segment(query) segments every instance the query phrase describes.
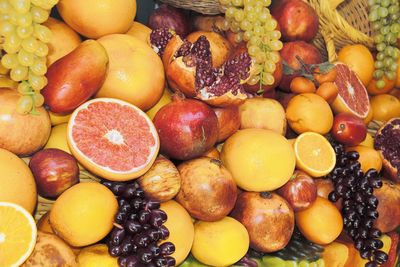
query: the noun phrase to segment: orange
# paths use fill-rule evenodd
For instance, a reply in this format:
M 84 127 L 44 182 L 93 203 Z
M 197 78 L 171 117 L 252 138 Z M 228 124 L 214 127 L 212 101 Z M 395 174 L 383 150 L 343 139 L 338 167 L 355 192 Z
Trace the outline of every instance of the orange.
M 132 25 L 128 31 L 125 33 L 127 34 L 137 38 L 147 43 L 151 42 L 150 41 L 150 35 L 152 30 L 148 27 L 145 25 L 135 21 L 132 24 Z
M 370 133 L 367 133 L 366 138 L 358 145 L 365 146 L 370 148 L 374 148 L 374 139 Z
M 334 151 L 328 140 L 323 136 L 317 133 L 311 132 L 305 132 L 297 137 L 294 144 L 294 149 L 296 157 L 296 167 L 301 170 L 313 177 L 321 177 L 326 175 L 333 170 L 336 163 L 336 156 Z
M 171 102 L 172 102 L 172 98 L 171 100 L 172 95 L 171 91 L 167 88 L 165 88 L 162 96 L 158 102 L 150 109 L 146 111 L 146 113 L 149 117 L 152 120 L 158 111 L 162 107 L 166 105 Z
M 387 94 L 380 94 L 382 95 L 377 95 L 372 97 L 370 101 L 373 112 L 373 119 L 378 121 L 382 121 L 385 122 L 395 117 L 400 117 L 400 101 L 397 97 Z
M 51 229 L 50 220 L 50 211 L 49 211 L 42 215 L 42 216 L 37 222 L 37 229 L 42 232 L 53 234 L 54 234 L 52 227 Z
M 337 60 L 344 63 L 349 66 L 349 68 L 355 72 L 365 87 L 369 84 L 372 79 L 374 70 L 374 60 L 373 56 L 370 51 L 366 46 L 359 44 L 352 45 L 346 45 L 339 51 Z
M 362 171 L 365 173 L 371 168 L 376 169 L 379 173 L 382 168 L 382 160 L 380 154 L 380 153 L 373 148 L 365 146 L 360 145 L 358 146 L 353 147 L 349 147 L 345 150 L 350 151 L 356 151 L 359 153 L 359 157 L 358 161 L 360 162 Z
M 329 132 L 333 124 L 333 114 L 331 109 L 328 103 L 320 96 L 316 94 L 309 93 L 305 93 L 293 97 L 289 102 L 286 110 L 286 114 L 287 120 L 290 126 L 296 133 L 300 134 L 304 132 L 310 131 L 322 134 L 325 134 Z
M 385 81 L 385 86 L 382 88 L 378 88 L 376 85 L 376 80 L 374 79 L 371 80 L 367 87 L 367 90 L 370 95 L 375 95 L 384 94 L 388 93 L 395 87 L 396 79 L 392 80 L 388 80 L 386 76 L 384 76 L 383 79 L 384 83 Z
M 57 5 L 57 9 L 65 22 L 76 31 L 86 37 L 96 39 L 108 34 L 121 33 L 125 33 L 130 27 L 136 15 L 136 0 L 67 0 L 60 0 Z
M 334 241 L 340 234 L 343 228 L 343 220 L 342 216 L 340 212 L 333 203 L 326 199 L 321 197 L 317 196 L 317 199 L 309 207 L 304 210 L 295 213 L 295 220 L 298 227 L 302 234 L 309 240 L 317 244 L 323 245 L 328 244 Z
M 165 80 L 163 64 L 160 58 L 152 49 L 149 45 L 141 40 L 129 35 L 117 34 L 102 37 L 98 40 L 105 48 L 109 57 L 109 68 L 103 85 L 95 96 L 98 97 L 109 97 L 124 100 L 133 104 L 145 111 L 151 108 L 158 102 L 162 95 L 165 87 Z
M 304 77 L 303 77 L 299 76 L 301 77 L 296 77 L 291 81 L 290 85 L 290 89 L 292 93 L 297 93 L 295 94 L 302 93 L 313 93 L 316 91 L 316 87 L 314 83 L 310 80 Z
M 316 92 L 316 94 L 320 96 L 326 100 L 329 104 L 333 103 L 333 102 L 336 98 L 338 94 L 338 88 L 334 82 L 323 82 L 318 88 Z
M 168 218 L 164 225 L 167 227 L 170 233 L 169 237 L 161 243 L 168 242 L 172 242 L 175 246 L 175 252 L 171 256 L 175 258 L 177 266 L 184 261 L 190 252 L 193 243 L 194 235 L 194 226 L 191 218 L 189 214 L 184 207 L 174 200 L 170 200 L 162 203 L 160 209 L 166 212 Z
M 20 205 L 29 212 L 32 214 L 36 206 L 37 198 L 36 184 L 32 173 L 29 168 L 22 159 L 19 158 L 14 154 L 6 150 L 0 148 L 0 201 L 12 202 Z
M 49 50 L 47 57 L 47 65 L 49 66 L 57 60 L 66 55 L 75 49 L 81 42 L 80 36 L 72 29 L 68 25 L 63 22 L 53 18 L 49 17 L 47 21 L 43 25 L 47 26 L 51 30 L 52 34 L 51 40 L 48 44 Z
M 295 166 L 295 155 L 292 147 L 289 141 L 281 135 L 271 130 L 250 128 L 248 129 L 240 130 L 227 139 L 224 144 L 220 156 L 224 165 L 231 173 L 238 186 L 245 190 L 258 192 L 274 190 L 284 185 L 290 178 L 293 173 Z
M 8 202 L 0 202 L 0 266 L 5 266 L 16 267 L 22 265 L 25 260 L 30 256 L 35 246 L 36 242 L 37 230 L 35 222 L 31 214 L 22 207 L 16 204 Z
M 337 69 L 333 66 L 330 70 L 325 73 L 320 73 L 320 69 L 318 68 L 315 69 L 314 72 L 313 76 L 317 83 L 320 85 L 324 83 L 330 82 L 334 82 L 337 76 Z
M 71 246 L 80 247 L 93 244 L 104 238 L 111 230 L 113 226 L 114 218 L 118 208 L 118 202 L 113 194 L 108 188 L 97 182 L 85 182 L 73 186 L 61 194 L 54 203 L 50 213 L 50 224 L 55 233 Z
M 101 177 L 114 181 L 125 181 L 137 178 L 145 173 L 149 170 L 158 154 L 160 143 L 156 128 L 146 114 L 134 105 L 120 100 L 109 98 L 100 98 L 90 100 L 79 107 L 74 111 L 69 122 L 67 131 L 67 139 L 70 150 L 74 156 L 84 168 Z

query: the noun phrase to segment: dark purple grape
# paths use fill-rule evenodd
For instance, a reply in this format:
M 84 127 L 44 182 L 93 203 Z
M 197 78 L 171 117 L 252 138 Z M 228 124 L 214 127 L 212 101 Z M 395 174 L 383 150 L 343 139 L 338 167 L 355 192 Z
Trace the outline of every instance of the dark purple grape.
M 114 195 L 121 196 L 125 189 L 126 185 L 127 184 L 119 183 L 113 183 L 110 189 L 113 193 Z
M 349 187 L 348 190 L 344 193 L 343 198 L 346 199 L 351 199 L 353 194 L 353 189 L 352 191 Z
M 367 263 L 366 262 L 365 267 L 378 267 L 378 263 L 374 262 L 375 261 L 371 261 Z
M 122 205 L 126 204 L 130 202 L 124 198 L 120 198 L 122 197 L 118 198 L 118 203 L 119 207 L 124 206 Z
M 372 168 L 373 169 L 370 169 L 365 173 L 365 177 L 369 179 L 372 178 L 377 178 L 379 176 L 379 172 L 377 170 Z
M 151 252 L 153 256 L 153 257 L 157 257 L 161 255 L 161 249 L 155 244 L 150 244 L 148 248 Z
M 372 228 L 369 232 L 369 237 L 372 238 L 379 238 L 381 235 L 382 234 L 380 230 L 375 228 Z
M 126 230 L 127 231 L 132 234 L 135 234 L 141 231 L 142 229 L 142 225 L 137 221 L 131 220 L 127 220 L 124 226 Z
M 117 257 L 121 255 L 122 251 L 121 246 L 109 246 L 108 249 L 110 255 L 114 257 Z
M 362 184 L 359 186 L 359 190 L 360 188 L 363 192 L 364 191 L 363 193 L 365 194 L 365 191 L 369 189 L 372 189 L 369 184 L 370 183 L 365 183 L 367 184 Z
M 159 227 L 159 231 L 161 235 L 161 239 L 165 239 L 169 237 L 169 230 L 167 229 L 165 225 L 163 225 Z
M 174 258 L 170 256 L 164 258 L 168 259 L 167 260 L 167 263 L 169 267 L 171 267 L 175 266 L 176 262 L 175 258 Z
M 357 214 L 356 211 L 352 210 L 347 214 L 347 218 L 352 222 L 359 216 Z
M 364 198 L 362 192 L 356 192 L 354 196 L 354 200 L 359 203 L 364 203 Z
M 130 213 L 131 209 L 132 209 L 130 204 L 128 203 L 126 203 L 122 205 L 119 207 L 119 210 L 126 213 Z
M 144 198 L 145 196 L 143 189 L 139 188 L 137 188 L 134 194 L 134 196 L 140 198 Z
M 374 220 L 372 219 L 367 219 L 366 221 L 365 219 L 364 225 L 366 228 L 371 229 L 372 229 L 374 222 Z
M 137 220 L 138 216 L 139 215 L 135 212 L 131 212 L 128 216 L 128 220 Z
M 333 191 L 329 193 L 328 198 L 331 202 L 337 202 L 340 198 L 340 196 L 334 191 Z
M 383 244 L 384 245 L 382 241 L 379 239 L 373 239 L 369 241 L 369 247 L 375 250 L 377 250 L 383 248 Z
M 121 245 L 122 255 L 127 255 L 131 253 L 134 249 L 134 247 L 132 243 L 132 240 L 130 236 L 126 237 L 123 241 Z
M 146 210 L 142 210 L 141 212 L 140 210 L 138 217 L 138 221 L 142 224 L 146 224 L 149 220 L 151 216 L 151 213 L 150 212 Z
M 358 214 L 362 216 L 364 215 L 366 211 L 366 207 L 362 204 L 358 204 L 356 207 L 356 210 Z
M 144 203 L 143 199 L 139 198 L 134 198 L 130 203 L 132 207 L 132 209 L 137 211 L 141 209 L 143 205 L 143 201 Z
M 344 185 L 348 187 L 352 187 L 356 181 L 356 178 L 353 176 L 348 176 L 350 177 L 346 177 L 348 178 L 344 180 Z
M 354 244 L 356 249 L 360 251 L 364 246 L 364 240 L 362 239 L 357 239 Z
M 137 253 L 139 259 L 142 263 L 146 263 L 146 264 L 151 262 L 153 260 L 153 256 L 151 251 L 147 249 L 139 249 Z
M 150 243 L 150 238 L 147 236 L 143 234 L 138 234 L 134 236 L 133 241 L 134 244 L 139 247 L 147 247 Z
M 169 242 L 166 242 L 164 243 L 159 246 L 161 251 L 161 254 L 164 255 L 170 255 L 175 252 L 175 245 L 173 243 Z
M 121 224 L 122 224 L 126 221 L 127 217 L 127 213 L 125 212 L 118 211 L 115 216 L 115 219 L 116 223 Z
M 334 176 L 338 176 L 342 174 L 343 170 L 342 168 L 338 167 L 334 169 L 333 169 L 332 173 Z
M 340 157 L 337 161 L 337 165 L 342 167 L 347 165 L 349 160 L 348 159 L 347 157 Z
M 372 179 L 374 180 L 370 180 L 370 185 L 374 188 L 378 189 L 382 187 L 383 185 L 383 183 L 381 179 Z
M 164 258 L 164 257 L 160 257 L 154 260 L 154 261 L 156 265 L 156 266 L 161 267 L 169 266 L 168 265 L 168 263 L 167 259 Z
M 344 177 L 348 177 L 352 172 L 350 169 L 346 168 L 344 168 L 342 176 L 343 174 Z
M 128 257 L 119 257 L 118 259 L 118 263 L 119 267 L 126 267 L 127 263 L 127 261 Z
M 354 160 L 358 160 L 359 158 L 359 153 L 356 151 L 350 151 L 346 153 L 346 155 L 349 159 Z
M 114 228 L 111 233 L 110 239 L 110 243 L 112 246 L 116 246 L 121 244 L 125 237 L 125 231 L 122 227 L 122 229 L 118 228 Z
M 153 209 L 152 214 L 157 214 L 162 218 L 163 222 L 166 222 L 168 217 L 165 211 L 158 209 L 155 210 L 154 211 Z
M 144 224 L 143 226 L 143 230 L 148 230 L 152 228 L 150 224 Z
M 361 250 L 360 252 L 360 256 L 364 259 L 370 259 L 372 256 L 373 255 L 371 251 L 367 250 Z
M 355 219 L 353 222 L 353 226 L 355 230 L 357 229 L 362 225 L 362 221 L 359 219 Z
M 136 190 L 137 190 L 135 186 L 133 185 L 127 185 L 123 193 L 122 194 L 123 197 L 130 199 L 134 197 L 135 195 Z
M 360 239 L 361 238 L 366 239 L 368 236 L 368 229 L 364 228 L 360 228 L 358 231 Z
M 108 188 L 111 188 L 113 184 L 113 182 L 104 180 L 102 180 L 101 183 L 102 184 Z
M 362 178 L 359 182 L 359 188 L 367 188 L 365 187 L 369 186 L 369 182 L 367 178 Z
M 385 252 L 378 250 L 376 251 L 374 251 L 374 255 L 373 257 L 375 262 L 379 263 L 377 264 L 382 264 L 386 262 L 388 260 L 388 256 Z
M 365 189 L 364 194 L 369 196 L 373 194 L 373 188 L 371 187 L 369 187 Z
M 344 184 L 338 184 L 335 189 L 335 190 L 339 196 L 343 196 L 344 194 L 348 189 Z
M 361 166 L 359 162 L 357 161 L 354 162 L 350 164 L 352 165 L 349 166 L 349 170 L 353 173 L 358 170 L 359 170 Z
M 358 233 L 357 229 L 353 228 L 351 228 L 348 232 L 349 235 L 354 238 Z
M 364 175 L 363 171 L 360 169 L 359 169 L 354 172 L 354 176 L 359 179 L 363 177 Z
M 160 214 L 156 213 L 152 213 L 150 219 L 150 223 L 152 226 L 157 228 L 158 227 L 163 226 L 161 225 L 165 222 Z
M 158 230 L 152 229 L 148 229 L 146 233 L 152 241 L 156 242 L 156 241 L 160 240 L 161 236 L 161 234 Z
M 148 200 L 146 206 L 147 208 L 151 210 L 155 210 L 160 208 L 160 202 L 152 200 Z
M 367 210 L 367 215 L 369 218 L 376 219 L 379 217 L 379 214 L 377 210 L 369 210 L 368 212 Z
M 146 267 L 157 267 L 157 265 L 155 263 L 151 262 L 149 263 L 148 264 L 147 262 Z
M 126 267 L 135 267 L 142 266 L 139 260 L 136 256 L 132 255 L 127 257 L 126 258 Z

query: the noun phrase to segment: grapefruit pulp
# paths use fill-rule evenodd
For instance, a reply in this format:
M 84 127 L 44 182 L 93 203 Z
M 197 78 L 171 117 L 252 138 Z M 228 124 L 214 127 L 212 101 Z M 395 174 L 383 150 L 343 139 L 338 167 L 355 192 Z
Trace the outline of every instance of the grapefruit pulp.
M 137 178 L 146 172 L 152 165 L 159 151 L 159 138 L 153 124 L 146 114 L 137 107 L 124 101 L 110 98 L 99 98 L 86 102 L 75 110 L 72 115 L 68 125 L 67 139 L 71 152 L 86 169 L 99 176 L 112 181 L 125 181 Z
M 337 76 L 334 82 L 338 88 L 338 95 L 332 104 L 332 108 L 335 113 L 351 113 L 358 117 L 362 119 L 366 118 L 369 112 L 370 108 L 370 104 L 367 91 L 365 87 L 360 80 L 356 75 L 346 64 L 340 63 L 336 63 Z

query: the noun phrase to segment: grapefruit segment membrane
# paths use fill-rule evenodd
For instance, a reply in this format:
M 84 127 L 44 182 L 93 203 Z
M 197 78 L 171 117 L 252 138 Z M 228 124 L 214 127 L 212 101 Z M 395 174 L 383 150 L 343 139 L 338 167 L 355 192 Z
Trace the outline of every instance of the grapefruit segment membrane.
M 152 165 L 159 151 L 159 138 L 153 124 L 146 114 L 137 107 L 124 101 L 110 98 L 98 98 L 87 102 L 76 109 L 72 115 L 68 125 L 68 144 L 72 153 L 85 168 L 97 175 L 103 178 L 114 181 L 125 181 L 137 178 L 146 172 Z

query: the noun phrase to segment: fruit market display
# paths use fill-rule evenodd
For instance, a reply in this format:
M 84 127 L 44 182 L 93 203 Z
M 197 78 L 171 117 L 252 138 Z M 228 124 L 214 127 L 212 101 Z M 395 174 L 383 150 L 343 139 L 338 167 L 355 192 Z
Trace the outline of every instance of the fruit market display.
M 314 41 L 323 33 L 318 12 L 308 0 L 218 0 L 220 14 L 211 16 L 161 3 L 152 11 L 146 25 L 134 20 L 143 7 L 134 0 L 0 0 L 0 267 L 75 267 L 151 267 L 176 266 L 187 267 L 230 266 L 265 267 L 400 267 L 400 6 L 398 0 L 369 0 L 365 19 L 369 19 L 374 47 L 361 42 L 338 47 L 329 62 Z

